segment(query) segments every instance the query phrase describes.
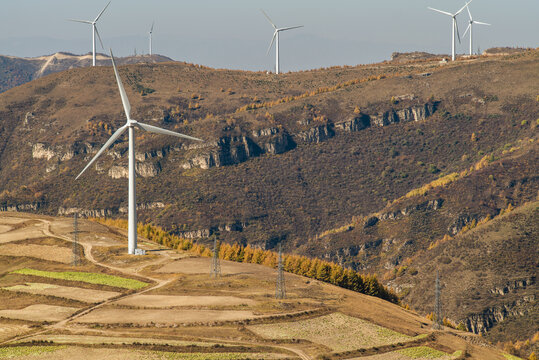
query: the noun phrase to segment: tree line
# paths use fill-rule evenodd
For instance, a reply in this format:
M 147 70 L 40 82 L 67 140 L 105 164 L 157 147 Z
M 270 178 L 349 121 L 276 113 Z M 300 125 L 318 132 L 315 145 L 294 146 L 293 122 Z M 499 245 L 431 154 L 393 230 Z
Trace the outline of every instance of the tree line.
M 377 279 L 375 275 L 363 275 L 351 269 L 347 269 L 335 263 L 293 254 L 283 254 L 283 263 L 284 271 L 314 279 L 364 294 L 377 297 L 398 304 L 399 300 L 396 294 L 382 285 Z M 155 225 L 139 223 L 137 229 L 139 235 L 151 241 L 170 248 L 188 251 L 201 256 L 209 257 L 213 256 L 212 249 L 191 239 L 183 238 L 170 233 Z M 219 247 L 219 258 L 225 260 L 263 265 L 276 268 L 278 264 L 278 252 L 251 247 L 250 245 L 244 246 L 237 243 L 231 244 L 221 243 Z M 94 219 L 106 225 L 127 228 L 127 221 L 122 219 L 102 219 Z

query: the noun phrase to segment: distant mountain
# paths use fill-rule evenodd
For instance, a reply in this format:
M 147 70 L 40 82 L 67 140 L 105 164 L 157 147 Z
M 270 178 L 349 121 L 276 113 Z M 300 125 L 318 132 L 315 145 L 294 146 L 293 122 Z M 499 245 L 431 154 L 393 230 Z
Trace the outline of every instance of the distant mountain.
M 0 56 L 0 92 L 2 92 L 49 74 L 75 68 L 87 67 L 92 65 L 92 54 L 78 55 L 63 52 L 59 52 L 55 54 L 32 58 L 23 58 L 11 56 Z M 116 59 L 119 64 L 154 63 L 174 61 L 171 59 L 161 55 L 139 55 L 120 58 Z M 96 58 L 97 66 L 110 65 L 109 56 L 97 53 Z

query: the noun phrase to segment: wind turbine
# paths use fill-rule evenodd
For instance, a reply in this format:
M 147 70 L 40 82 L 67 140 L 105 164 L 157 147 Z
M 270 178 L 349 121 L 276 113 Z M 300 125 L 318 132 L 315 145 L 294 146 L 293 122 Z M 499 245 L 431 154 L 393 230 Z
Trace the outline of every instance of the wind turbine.
M 473 25 L 475 24 L 482 25 L 491 26 L 491 24 L 486 23 L 473 20 L 473 19 L 472 15 L 468 6 L 466 8 L 468 12 L 469 16 L 469 24 L 463 36 L 465 36 L 468 31 L 470 31 L 470 36 L 469 34 L 470 39 L 469 48 L 469 53 L 471 57 L 473 54 Z
M 279 74 L 280 69 L 279 64 L 279 34 L 281 31 L 285 31 L 303 27 L 303 25 L 283 28 L 277 28 L 267 14 L 262 10 L 261 10 L 264 15 L 268 20 L 273 27 L 274 29 L 274 33 L 269 47 L 267 51 L 267 55 L 270 51 L 274 41 L 275 41 L 276 45 L 276 74 Z
M 456 48 L 456 44 L 455 33 L 456 31 L 460 44 L 460 36 L 458 28 L 458 24 L 456 18 L 456 16 L 460 14 L 473 0 L 468 1 L 465 6 L 460 9 L 460 10 L 453 14 L 448 12 L 428 7 L 428 9 L 447 15 L 452 17 L 452 61 L 455 61 L 456 56 L 455 54 Z
M 135 142 L 134 129 L 136 128 L 150 132 L 166 135 L 170 135 L 191 140 L 202 141 L 202 140 L 189 136 L 146 124 L 133 120 L 130 115 L 131 107 L 117 69 L 111 49 L 110 53 L 113 67 L 127 121 L 126 124 L 119 128 L 109 139 L 75 179 L 76 180 L 98 159 L 100 155 L 112 145 L 120 136 L 126 130 L 128 130 L 129 140 L 128 162 L 129 160 L 128 187 L 128 254 L 134 254 L 137 247 L 137 222 L 136 199 L 136 184 L 135 179 L 136 175 L 135 168 Z
M 96 33 L 99 40 L 100 42 L 102 47 L 104 48 L 103 44 L 98 31 L 97 28 L 96 24 L 99 19 L 109 5 L 110 5 L 111 1 L 109 1 L 109 2 L 105 7 L 93 21 L 82 20 L 70 19 L 67 20 L 71 21 L 88 24 L 92 25 L 92 38 L 93 60 L 93 66 L 96 66 L 96 44 L 95 39 Z
M 151 28 L 149 32 L 149 54 L 151 57 L 152 53 L 152 35 L 154 26 L 154 22 L 152 22 L 152 24 Z

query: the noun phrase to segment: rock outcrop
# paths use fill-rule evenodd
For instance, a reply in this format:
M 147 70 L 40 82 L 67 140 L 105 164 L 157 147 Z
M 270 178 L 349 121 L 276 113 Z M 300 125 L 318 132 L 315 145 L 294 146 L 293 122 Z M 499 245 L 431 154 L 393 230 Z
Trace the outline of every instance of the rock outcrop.
M 324 124 L 326 125 L 321 125 L 311 128 L 308 130 L 300 132 L 294 136 L 306 143 L 319 143 L 331 138 L 335 135 L 333 128 L 330 124 Z
M 484 310 L 480 313 L 471 315 L 464 319 L 464 325 L 466 326 L 467 330 L 476 334 L 483 334 L 496 325 L 510 317 L 520 317 L 528 315 L 528 309 L 523 305 L 536 301 L 536 295 L 529 295 L 513 302 L 509 304 L 505 304 L 488 308 Z

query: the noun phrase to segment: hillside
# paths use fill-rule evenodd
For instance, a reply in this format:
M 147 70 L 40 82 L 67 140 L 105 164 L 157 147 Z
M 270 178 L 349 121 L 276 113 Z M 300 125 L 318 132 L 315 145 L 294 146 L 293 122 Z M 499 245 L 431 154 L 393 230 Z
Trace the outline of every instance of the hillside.
M 307 359 L 435 359 L 439 360 L 474 359 L 502 360 L 506 358 L 502 352 L 484 343 L 479 337 L 451 329 L 432 331 L 430 321 L 391 303 L 296 275 L 285 274 L 286 299 L 274 300 L 276 271 L 268 266 L 222 261 L 220 278 L 209 277 L 210 259 L 185 251 L 174 251 L 143 240 L 141 245 L 149 255 L 129 258 L 123 252 L 126 242 L 125 233 L 121 230 L 82 220 L 78 227 L 77 244 L 73 244 L 73 219 L 47 217 L 13 213 L 1 213 L 0 218 L 0 292 L 3 300 L 0 306 L 0 356 L 5 358 L 80 359 Z M 74 249 L 78 255 L 76 265 L 72 265 Z
M 431 265 L 418 260 L 430 244 L 459 232 L 467 224 L 498 215 L 510 205 L 516 207 L 537 199 L 538 183 L 537 139 L 539 54 L 536 50 L 504 57 L 483 57 L 442 65 L 437 60 L 325 69 L 275 76 L 270 74 L 220 70 L 179 63 L 129 65 L 120 68 L 133 108 L 133 117 L 206 140 L 202 145 L 141 133 L 137 134 L 138 197 L 141 220 L 159 225 L 186 237 L 199 238 L 204 244 L 212 234 L 226 241 L 272 248 L 281 241 L 287 252 L 317 256 L 368 272 L 374 272 L 391 285 L 393 271 L 415 260 L 423 289 L 432 283 Z M 89 216 L 120 216 L 126 212 L 126 138 L 119 140 L 88 174 L 75 183 L 74 178 L 113 131 L 123 124 L 123 113 L 111 67 L 72 69 L 42 78 L 0 94 L 0 207 L 6 210 L 29 210 L 61 216 L 77 211 Z M 448 313 L 455 322 L 504 302 L 504 298 L 466 298 L 476 303 L 467 309 L 448 306 Z M 480 285 L 483 293 L 516 280 L 528 279 L 533 267 L 514 268 L 510 279 L 500 275 Z M 413 308 L 427 312 L 432 302 L 425 291 L 401 293 Z M 526 237 L 516 256 L 524 263 L 532 265 L 537 238 Z M 411 191 L 455 173 L 460 176 L 433 191 L 405 197 Z M 501 331 L 508 340 L 520 335 L 509 327 Z M 456 294 L 450 294 L 448 301 L 457 301 Z M 379 221 L 384 213 L 390 220 Z
M 12 56 L 0 56 L 0 93 L 20 85 L 52 73 L 59 72 L 74 68 L 88 67 L 92 65 L 92 54 L 78 55 L 63 52 L 59 52 L 54 54 L 32 58 L 23 58 Z M 148 63 L 167 62 L 172 61 L 172 59 L 159 55 L 142 55 L 119 58 L 117 63 L 124 64 Z M 109 57 L 102 54 L 96 54 L 96 64 L 99 66 L 110 65 Z

